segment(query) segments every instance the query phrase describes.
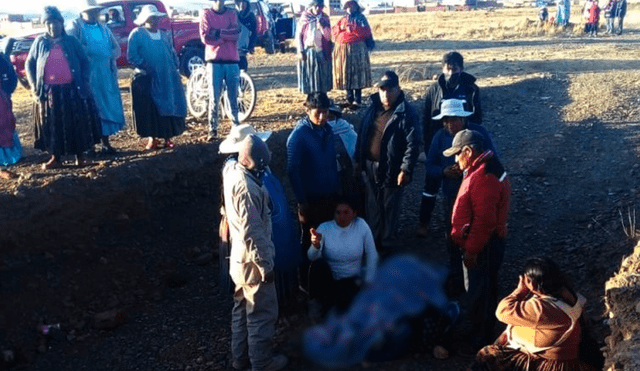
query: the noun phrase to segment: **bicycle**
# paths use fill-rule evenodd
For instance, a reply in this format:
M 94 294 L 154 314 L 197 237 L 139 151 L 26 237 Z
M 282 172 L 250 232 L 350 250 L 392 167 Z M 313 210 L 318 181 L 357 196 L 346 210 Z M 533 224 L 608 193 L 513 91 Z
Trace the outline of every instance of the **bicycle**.
M 210 96 L 211 92 L 205 65 L 200 65 L 194 67 L 187 83 L 187 105 L 190 113 L 195 119 L 200 119 L 208 114 Z M 252 78 L 242 69 L 239 76 L 238 93 L 238 120 L 242 122 L 251 116 L 256 104 L 257 93 Z M 231 107 L 227 99 L 226 83 L 222 90 L 220 113 L 228 118 L 232 118 Z

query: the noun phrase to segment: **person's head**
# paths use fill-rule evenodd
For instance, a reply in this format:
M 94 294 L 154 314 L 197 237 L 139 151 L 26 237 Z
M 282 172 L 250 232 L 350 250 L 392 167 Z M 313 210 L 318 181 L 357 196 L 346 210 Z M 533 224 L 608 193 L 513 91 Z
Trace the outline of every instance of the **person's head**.
M 357 12 L 361 10 L 359 5 L 357 1 L 353 0 L 348 0 L 344 5 L 344 7 L 343 8 L 350 14 Z
M 224 0 L 211 0 L 212 8 L 213 10 L 217 12 L 220 12 L 225 9 Z
M 308 94 L 305 104 L 306 112 L 312 124 L 318 126 L 323 126 L 327 122 L 328 118 L 329 109 L 331 102 L 326 93 L 320 92 Z
M 53 38 L 57 38 L 65 34 L 64 25 L 64 20 L 60 12 L 57 7 L 53 6 L 46 6 L 44 10 L 42 17 L 42 22 L 46 27 L 48 35 Z
M 450 51 L 444 54 L 442 62 L 443 66 L 443 73 L 447 79 L 451 77 L 454 74 L 462 72 L 464 69 L 464 65 L 463 58 L 461 54 L 455 51 Z
M 440 114 L 431 118 L 434 120 L 442 120 L 443 126 L 445 130 L 454 136 L 460 131 L 466 128 L 466 118 L 474 113 L 465 110 L 464 105 L 465 101 L 457 99 L 446 99 L 442 101 L 440 108 Z
M 557 296 L 564 287 L 569 287 L 566 277 L 561 272 L 559 267 L 554 261 L 547 257 L 535 257 L 530 259 L 526 262 L 524 271 L 525 283 L 529 289 L 529 290 L 552 296 Z
M 387 110 L 394 106 L 401 94 L 401 89 L 399 85 L 399 79 L 397 75 L 394 71 L 388 70 L 383 75 L 379 83 L 377 84 L 379 92 L 380 100 L 383 107 Z
M 235 2 L 236 10 L 240 13 L 242 13 L 246 11 L 250 6 L 249 1 L 247 0 L 235 0 Z
M 239 153 L 241 145 L 245 138 L 250 135 L 254 135 L 266 142 L 273 132 L 269 131 L 257 132 L 253 126 L 249 124 L 242 124 L 238 125 L 233 125 L 227 136 L 220 144 L 218 149 L 221 154 L 230 154 Z
M 322 11 L 324 7 L 324 0 L 310 0 L 308 4 L 309 11 L 314 14 L 320 14 Z
M 120 14 L 118 10 L 114 8 L 113 8 L 108 11 L 110 21 L 116 22 L 120 21 Z
M 98 5 L 96 0 L 84 0 L 84 3 L 81 9 L 80 14 L 82 19 L 89 24 L 93 24 L 97 23 L 99 18 L 100 12 L 103 7 Z
M 264 171 L 269 164 L 271 157 L 268 147 L 264 141 L 255 135 L 249 135 L 240 143 L 238 157 L 238 162 L 244 166 L 248 170 L 260 173 Z
M 165 13 L 159 12 L 155 5 L 144 5 L 141 10 L 134 22 L 137 26 L 143 26 L 146 28 L 153 29 L 157 28 L 158 22 L 160 18 L 166 15 Z
M 344 228 L 350 225 L 356 217 L 357 215 L 356 209 L 353 203 L 353 201 L 347 198 L 339 198 L 336 203 L 336 207 L 334 211 L 334 220 L 340 227 Z
M 482 134 L 473 130 L 465 129 L 458 132 L 454 137 L 451 147 L 444 151 L 443 155 L 447 157 L 454 156 L 455 154 L 455 160 L 461 170 L 466 170 L 478 156 L 480 154 L 484 151 L 483 140 Z

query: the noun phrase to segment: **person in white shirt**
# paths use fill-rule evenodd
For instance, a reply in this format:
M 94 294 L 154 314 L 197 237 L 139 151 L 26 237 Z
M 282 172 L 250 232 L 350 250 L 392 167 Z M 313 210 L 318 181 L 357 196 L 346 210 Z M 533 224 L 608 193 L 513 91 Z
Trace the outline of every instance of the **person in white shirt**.
M 338 201 L 335 209 L 334 220 L 322 223 L 317 229 L 311 229 L 311 245 L 307 253 L 309 260 L 313 262 L 310 272 L 309 284 L 312 297 L 319 300 L 325 310 L 335 305 L 336 309 L 340 312 L 345 311 L 359 290 L 362 282 L 367 283 L 373 279 L 378 261 L 378 255 L 371 230 L 366 222 L 358 216 L 350 200 L 343 199 Z

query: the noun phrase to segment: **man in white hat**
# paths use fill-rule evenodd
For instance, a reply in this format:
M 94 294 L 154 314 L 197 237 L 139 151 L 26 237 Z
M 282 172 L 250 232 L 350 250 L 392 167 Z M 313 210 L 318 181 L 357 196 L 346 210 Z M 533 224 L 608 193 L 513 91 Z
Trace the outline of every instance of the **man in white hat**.
M 97 4 L 96 0 L 85 0 L 79 17 L 71 22 L 66 32 L 79 40 L 87 55 L 90 65 L 90 82 L 89 86 L 100 117 L 102 134 L 102 154 L 116 154 L 115 149 L 110 145 L 109 137 L 124 128 L 125 122 L 123 107 L 117 77 L 116 59 L 121 55 L 120 45 L 109 28 L 99 22 L 100 11 L 104 8 Z
M 269 194 L 260 177 L 268 166 L 271 156 L 266 143 L 256 135 L 248 135 L 245 139 L 233 146 L 238 149 L 238 160 L 225 166 L 223 174 L 223 190 L 231 244 L 229 263 L 229 274 L 234 284 L 234 305 L 232 311 L 232 337 L 231 342 L 232 364 L 234 369 L 243 370 L 251 366 L 252 370 L 276 371 L 285 367 L 288 361 L 284 355 L 274 355 L 272 350 L 275 325 L 278 314 L 278 302 L 274 279 L 274 263 L 275 249 L 271 237 L 272 232 Z
M 452 208 L 461 183 L 463 174 L 453 157 L 444 156 L 443 151 L 451 147 L 454 136 L 463 129 L 470 129 L 482 134 L 484 148 L 491 150 L 496 153 L 489 131 L 483 126 L 467 122 L 467 118 L 473 114 L 464 109 L 464 101 L 456 99 L 443 100 L 439 115 L 433 117 L 434 120 L 442 120 L 443 128 L 436 132 L 430 145 L 425 164 L 427 182 L 431 182 L 438 185 L 433 193 L 423 193 L 420 215 L 420 227 L 424 226 L 428 228 L 432 213 L 435 206 L 438 189 L 442 183 L 445 229 L 447 236 L 447 243 L 450 261 L 449 271 L 450 275 L 448 287 L 449 294 L 454 296 L 462 293 L 462 270 L 459 250 L 451 244 L 449 237 L 451 214 Z

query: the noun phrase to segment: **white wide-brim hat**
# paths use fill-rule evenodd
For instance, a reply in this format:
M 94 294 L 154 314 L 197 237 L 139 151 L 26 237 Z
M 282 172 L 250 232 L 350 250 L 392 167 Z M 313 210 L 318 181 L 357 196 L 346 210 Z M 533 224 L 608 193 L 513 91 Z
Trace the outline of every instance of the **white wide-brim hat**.
M 255 135 L 265 142 L 266 142 L 273 132 L 270 131 L 258 132 L 249 124 L 242 124 L 240 125 L 234 125 L 225 139 L 220 143 L 219 148 L 219 152 L 225 154 L 235 153 L 239 152 L 241 143 L 244 139 L 250 135 Z
M 465 111 L 464 106 L 465 101 L 458 99 L 448 99 L 442 101 L 441 105 L 440 114 L 431 118 L 434 120 L 439 120 L 445 117 L 466 117 L 471 116 L 474 112 Z
M 147 22 L 150 17 L 159 17 L 166 16 L 166 13 L 159 12 L 155 5 L 146 5 L 142 7 L 140 12 L 134 22 L 136 25 L 141 26 Z
M 82 6 L 80 6 L 80 13 L 87 12 L 91 10 L 98 9 L 103 9 L 104 7 L 98 4 L 96 0 L 86 0 L 82 1 Z

